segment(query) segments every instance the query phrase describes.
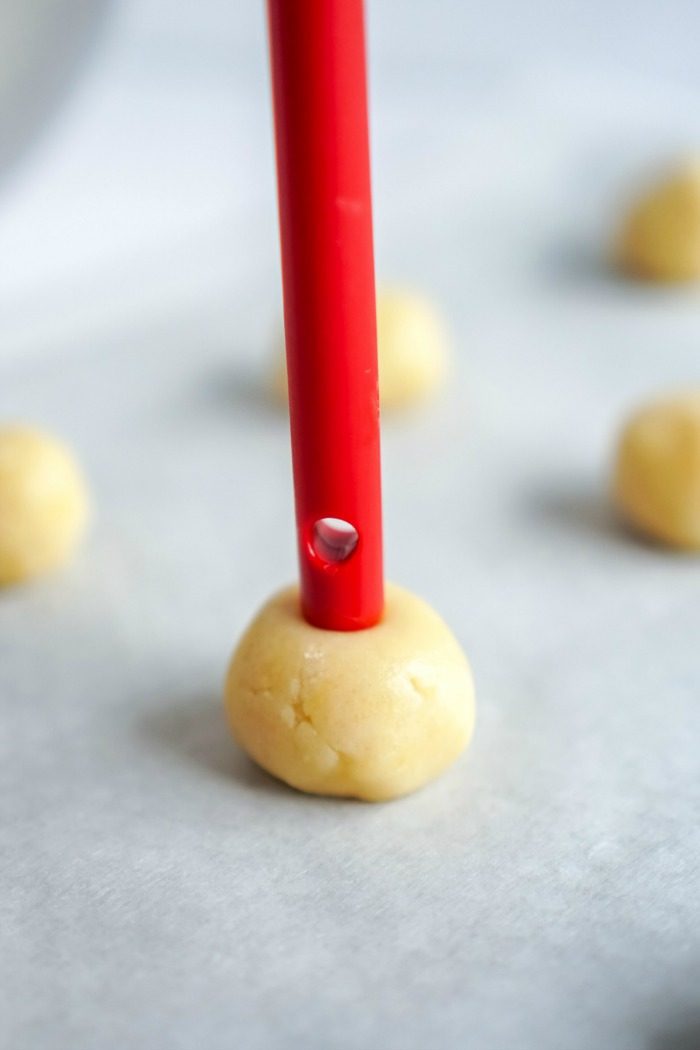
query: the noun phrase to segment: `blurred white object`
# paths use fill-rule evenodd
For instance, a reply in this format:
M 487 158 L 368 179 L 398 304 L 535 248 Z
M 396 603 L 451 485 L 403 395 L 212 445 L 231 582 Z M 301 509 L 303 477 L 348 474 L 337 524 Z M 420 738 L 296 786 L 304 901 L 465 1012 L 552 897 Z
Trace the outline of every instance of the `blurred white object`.
M 62 98 L 93 41 L 109 0 L 0 0 L 0 175 L 17 158 Z

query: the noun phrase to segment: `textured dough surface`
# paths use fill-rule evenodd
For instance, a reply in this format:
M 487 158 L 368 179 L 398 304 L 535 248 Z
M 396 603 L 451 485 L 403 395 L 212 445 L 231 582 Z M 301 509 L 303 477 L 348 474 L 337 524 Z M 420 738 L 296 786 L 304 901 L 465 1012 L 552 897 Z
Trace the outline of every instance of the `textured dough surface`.
M 621 267 L 632 275 L 656 281 L 685 281 L 700 278 L 700 161 L 687 165 L 651 190 L 633 206 L 622 228 L 618 246 L 618 256 Z
M 296 586 L 276 594 L 257 614 L 233 655 L 225 686 L 225 704 L 234 736 L 251 757 L 265 769 L 297 789 L 312 793 L 383 800 L 409 793 L 437 776 L 456 759 L 470 740 L 474 722 L 474 692 L 470 668 L 460 646 L 443 621 L 426 603 L 403 589 L 389 585 L 384 619 L 371 630 L 333 633 L 310 626 L 301 616 Z
M 615 495 L 619 507 L 632 524 L 655 539 L 681 548 L 700 548 L 700 390 L 659 401 L 641 409 L 627 423 L 619 440 L 615 473 Z
M 441 317 L 427 299 L 413 292 L 396 289 L 382 289 L 377 294 L 377 330 L 380 403 L 386 409 L 406 407 L 429 398 L 443 383 L 448 369 L 449 355 L 449 339 Z M 287 400 L 287 381 L 284 355 L 280 354 L 273 376 L 274 395 L 280 400 Z
M 52 437 L 27 427 L 13 426 L 0 428 L 0 585 L 17 583 L 57 567 L 68 559 L 84 531 L 88 514 L 88 501 L 85 486 L 75 461 L 66 448 Z

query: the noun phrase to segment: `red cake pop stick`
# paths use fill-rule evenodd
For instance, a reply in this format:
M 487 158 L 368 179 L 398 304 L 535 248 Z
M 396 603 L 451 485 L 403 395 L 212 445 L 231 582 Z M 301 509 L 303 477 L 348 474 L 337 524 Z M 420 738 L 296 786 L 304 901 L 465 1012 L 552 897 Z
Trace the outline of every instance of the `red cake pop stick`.
M 303 615 L 314 625 L 331 630 L 354 630 L 373 626 L 383 611 L 382 533 L 376 328 L 363 0 L 268 0 L 268 10 L 275 122 L 290 415 Z

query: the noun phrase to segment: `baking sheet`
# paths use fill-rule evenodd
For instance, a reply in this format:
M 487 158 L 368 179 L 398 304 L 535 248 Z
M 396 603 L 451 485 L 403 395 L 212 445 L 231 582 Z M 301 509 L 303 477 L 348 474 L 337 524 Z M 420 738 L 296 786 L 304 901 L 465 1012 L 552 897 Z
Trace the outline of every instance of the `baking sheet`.
M 412 156 L 411 102 L 426 81 L 382 93 L 375 144 L 380 275 L 417 284 L 443 303 L 457 347 L 454 382 L 434 407 L 384 422 L 387 558 L 389 577 L 425 596 L 448 620 L 472 660 L 478 691 L 478 725 L 471 751 L 448 775 L 412 798 L 377 806 L 302 797 L 257 771 L 228 739 L 219 693 L 229 652 L 256 607 L 295 574 L 286 419 L 266 400 L 261 384 L 279 312 L 275 244 L 255 245 L 255 228 L 275 232 L 267 198 L 216 236 L 241 266 L 220 273 L 200 303 L 161 300 L 70 327 L 0 359 L 0 414 L 53 427 L 79 450 L 94 491 L 95 517 L 89 542 L 72 568 L 46 581 L 0 594 L 2 1018 L 8 1048 L 163 1047 L 427 1050 L 431 1048 L 675 1050 L 700 1046 L 700 566 L 692 558 L 665 553 L 625 535 L 609 513 L 606 493 L 610 448 L 618 421 L 637 398 L 699 378 L 700 312 L 697 292 L 641 289 L 608 274 L 599 253 L 617 193 L 634 171 L 698 131 L 692 98 L 631 79 L 592 77 L 524 68 L 484 78 L 479 104 L 468 114 L 450 71 L 431 80 L 436 120 L 429 149 Z

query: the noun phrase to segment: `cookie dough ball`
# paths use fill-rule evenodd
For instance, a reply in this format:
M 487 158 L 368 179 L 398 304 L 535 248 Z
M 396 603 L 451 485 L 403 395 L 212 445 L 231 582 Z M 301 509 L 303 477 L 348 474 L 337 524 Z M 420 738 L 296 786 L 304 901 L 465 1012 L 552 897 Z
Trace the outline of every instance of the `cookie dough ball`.
M 449 355 L 447 334 L 441 318 L 428 300 L 414 293 L 389 289 L 381 292 L 378 298 L 377 315 L 378 357 L 380 398 L 383 406 L 389 408 L 409 406 L 429 398 L 441 385 L 446 375 Z
M 679 548 L 700 549 L 700 390 L 662 400 L 641 409 L 627 423 L 619 440 L 614 481 L 616 501 L 623 514 L 635 527 L 657 540 Z
M 309 625 L 301 615 L 297 587 L 281 591 L 264 606 L 246 632 L 232 658 L 225 687 L 225 703 L 233 735 L 252 758 L 266 770 L 299 790 L 317 794 L 354 797 L 372 801 L 392 799 L 421 787 L 454 762 L 471 738 L 474 721 L 474 692 L 470 668 L 460 646 L 439 616 L 424 601 L 395 586 L 388 586 L 384 619 L 373 628 L 350 632 L 325 631 Z
M 633 276 L 661 282 L 681 282 L 700 278 L 700 160 L 688 164 L 651 190 L 634 205 L 621 230 L 618 247 L 618 258 L 621 267 Z
M 85 529 L 88 512 L 86 489 L 77 465 L 67 449 L 53 438 L 36 430 L 18 426 L 0 428 L 0 586 L 20 582 L 57 567 L 69 558 Z
M 377 298 L 377 329 L 380 402 L 383 408 L 402 408 L 424 401 L 434 394 L 444 381 L 447 372 L 449 357 L 449 339 L 442 319 L 428 300 L 412 292 L 401 290 L 385 289 L 379 291 Z M 275 396 L 280 400 L 287 401 L 287 382 L 284 356 L 280 355 L 272 379 Z

